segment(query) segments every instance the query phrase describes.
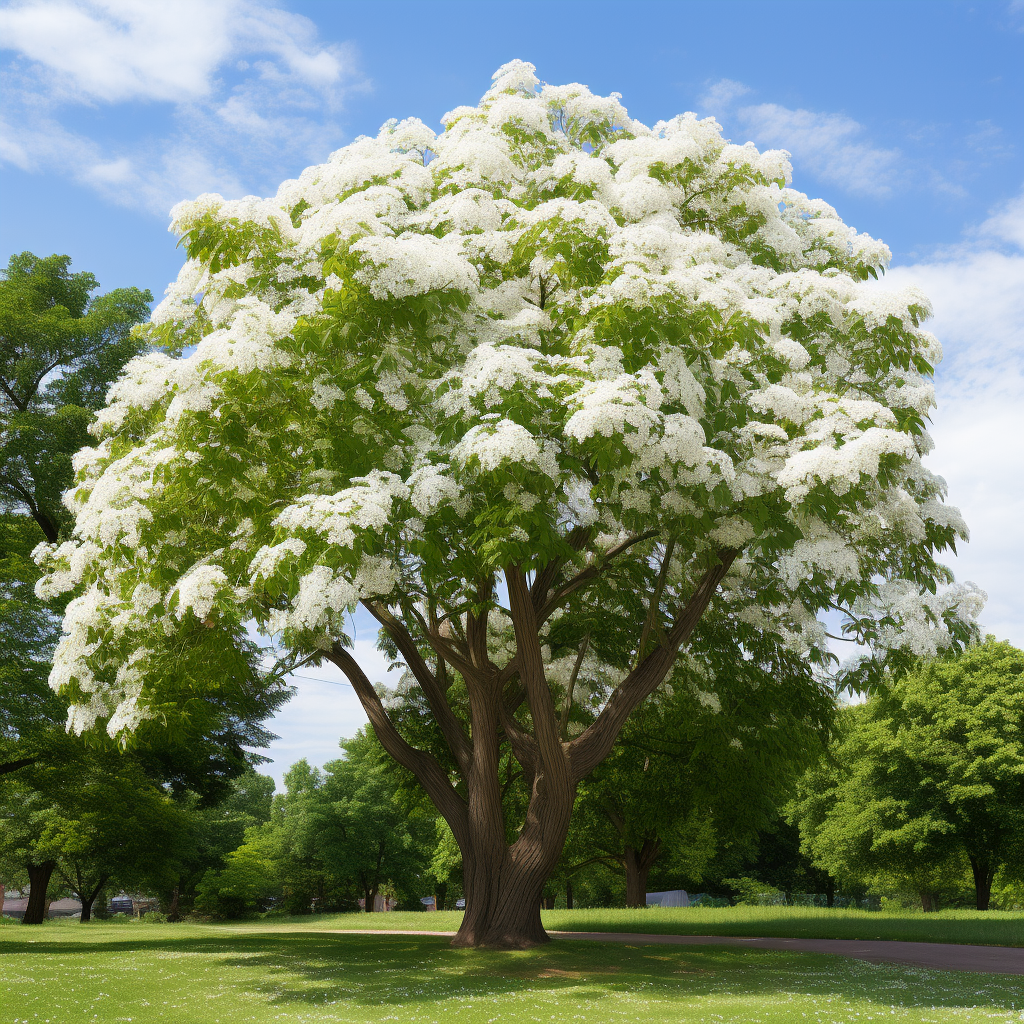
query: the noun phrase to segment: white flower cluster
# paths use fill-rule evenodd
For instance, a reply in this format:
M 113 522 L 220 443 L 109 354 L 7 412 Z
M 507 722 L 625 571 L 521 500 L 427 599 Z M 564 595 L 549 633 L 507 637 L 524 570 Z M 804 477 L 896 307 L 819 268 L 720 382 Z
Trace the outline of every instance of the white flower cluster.
M 266 198 L 205 195 L 172 211 L 189 258 L 152 317 L 152 338 L 191 352 L 183 359 L 148 353 L 129 364 L 93 427 L 98 443 L 78 456 L 74 536 L 36 554 L 47 570 L 38 591 L 47 598 L 73 591 L 51 681 L 87 695 L 71 712 L 76 729 L 104 717 L 115 732 L 133 727 L 159 683 L 129 650 L 147 650 L 154 665 L 179 631 L 255 620 L 263 631 L 285 631 L 299 647 L 341 637 L 344 611 L 371 597 L 430 592 L 454 610 L 470 604 L 481 574 L 501 572 L 501 552 L 572 534 L 591 566 L 632 535 L 675 544 L 665 599 L 683 603 L 711 550 L 742 548 L 723 590 L 739 621 L 801 652 L 826 643 L 817 615 L 843 591 L 850 615 L 886 620 L 874 641 L 881 650 L 938 651 L 956 622 L 973 622 L 982 596 L 970 587 L 929 592 L 946 574 L 930 559 L 967 529 L 920 458 L 932 445 L 922 421 L 934 404 L 934 388 L 917 367 L 940 359 L 939 343 L 919 325 L 929 308 L 923 295 L 863 287 L 890 259 L 886 246 L 844 224 L 831 206 L 793 189 L 787 154 L 728 144 L 715 120 L 684 114 L 649 127 L 631 118 L 617 95 L 596 97 L 584 85 L 541 85 L 531 64 L 514 60 L 500 69 L 480 103 L 451 110 L 439 135 L 415 118 L 385 123 L 376 138 L 361 137 Z M 611 671 L 587 659 L 578 685 L 606 693 Z M 493 613 L 494 657 L 511 658 L 509 625 Z M 567 685 L 573 659 L 554 658 L 552 684 Z M 643 568 L 652 552 L 640 544 L 621 562 Z M 905 580 L 906 565 L 922 566 L 919 578 Z M 615 615 L 613 582 L 603 591 Z M 712 711 L 713 692 L 696 695 Z

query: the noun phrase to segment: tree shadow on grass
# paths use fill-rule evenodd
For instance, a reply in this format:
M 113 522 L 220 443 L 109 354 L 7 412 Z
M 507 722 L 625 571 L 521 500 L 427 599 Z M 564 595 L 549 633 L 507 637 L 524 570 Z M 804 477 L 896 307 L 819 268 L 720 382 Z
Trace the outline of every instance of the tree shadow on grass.
M 63 958 L 115 953 L 200 955 L 209 958 L 206 976 L 236 977 L 271 1006 L 329 1005 L 336 1002 L 381 1007 L 439 1003 L 454 999 L 501 1000 L 528 992 L 555 997 L 560 993 L 582 1004 L 620 994 L 637 994 L 661 1002 L 719 996 L 766 1001 L 774 998 L 839 996 L 889 1007 L 977 1007 L 980 1003 L 1008 1011 L 1021 1008 L 1019 977 L 945 972 L 893 965 L 875 965 L 840 956 L 713 946 L 672 948 L 561 939 L 535 950 L 517 952 L 453 949 L 445 938 L 395 935 L 340 935 L 321 932 L 237 933 L 173 937 L 136 934 L 122 938 L 73 941 L 5 940 L 0 946 L 0 973 L 4 954 L 58 954 Z

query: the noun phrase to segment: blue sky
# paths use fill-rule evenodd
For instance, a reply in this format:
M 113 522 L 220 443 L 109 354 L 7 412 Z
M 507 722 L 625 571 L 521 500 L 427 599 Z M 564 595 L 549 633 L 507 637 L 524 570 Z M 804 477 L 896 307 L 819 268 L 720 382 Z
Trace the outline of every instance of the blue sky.
M 973 539 L 955 562 L 957 573 L 990 593 L 985 628 L 1024 647 L 1024 412 L 1024 0 L 848 2 L 532 2 L 259 2 L 255 0 L 31 0 L 0 4 L 3 107 L 0 116 L 0 260 L 19 250 L 68 253 L 107 288 L 136 283 L 160 295 L 182 261 L 166 228 L 169 206 L 201 192 L 272 194 L 280 182 L 391 117 L 418 116 L 435 127 L 444 111 L 479 98 L 495 68 L 515 56 L 533 62 L 546 82 L 584 82 L 597 92 L 619 91 L 631 114 L 648 124 L 687 109 L 718 117 L 732 140 L 791 151 L 797 188 L 830 201 L 851 225 L 887 240 L 895 256 L 885 285 L 918 283 L 932 296 L 936 314 L 931 326 L 945 346 L 930 465 L 949 480 L 950 500 L 966 513 Z M 336 740 L 364 720 L 347 687 L 307 680 L 276 722 L 275 776 L 300 755 L 319 764 L 337 754 Z M 360 649 L 380 676 L 384 666 L 371 652 L 372 629 L 358 618 Z M 305 675 L 337 679 L 324 668 Z

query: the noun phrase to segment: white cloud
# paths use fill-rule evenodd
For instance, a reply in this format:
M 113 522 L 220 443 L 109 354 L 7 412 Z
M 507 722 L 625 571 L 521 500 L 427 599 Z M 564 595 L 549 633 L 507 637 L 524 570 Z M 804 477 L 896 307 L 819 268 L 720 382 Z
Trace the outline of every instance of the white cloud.
M 751 89 L 742 83 L 730 79 L 724 78 L 709 84 L 699 100 L 700 104 L 706 109 L 716 113 L 730 109 L 738 98 L 751 92 Z
M 842 114 L 818 113 L 802 109 L 791 109 L 775 103 L 742 107 L 737 113 L 738 119 L 759 143 L 787 149 L 796 161 L 821 178 L 855 193 L 877 196 L 890 195 L 900 153 L 893 149 L 882 149 L 860 139 L 865 129 L 858 122 Z
M 723 121 L 735 121 L 760 145 L 787 149 L 796 164 L 850 192 L 881 197 L 891 194 L 901 156 L 898 150 L 880 148 L 863 139 L 865 127 L 846 115 L 789 108 L 778 104 L 766 103 L 736 107 L 736 100 L 752 92 L 745 84 L 729 79 L 722 79 L 709 85 L 700 99 L 701 106 Z
M 149 0 L 24 0 L 0 9 L 0 45 L 16 53 L 2 79 L 9 109 L 0 140 L 0 158 L 27 171 L 57 171 L 93 188 L 114 202 L 164 213 L 178 200 L 210 189 L 230 195 L 274 188 L 280 179 L 337 147 L 341 133 L 333 120 L 347 91 L 366 87 L 357 74 L 351 49 L 319 42 L 312 21 L 257 0 L 177 0 L 173 3 L 154 3 Z M 169 132 L 102 143 L 74 128 L 88 110 L 125 102 L 155 107 L 150 124 L 171 118 Z
M 931 431 L 937 446 L 926 462 L 947 479 L 950 502 L 962 509 L 972 537 L 952 563 L 959 579 L 971 579 L 990 594 L 982 621 L 985 629 L 1024 647 L 1024 592 L 1019 581 L 1024 559 L 1024 192 L 968 234 L 969 242 L 920 263 L 893 268 L 877 287 L 919 286 L 934 304 L 934 317 L 928 326 L 942 341 L 945 355 L 936 375 L 938 403 Z

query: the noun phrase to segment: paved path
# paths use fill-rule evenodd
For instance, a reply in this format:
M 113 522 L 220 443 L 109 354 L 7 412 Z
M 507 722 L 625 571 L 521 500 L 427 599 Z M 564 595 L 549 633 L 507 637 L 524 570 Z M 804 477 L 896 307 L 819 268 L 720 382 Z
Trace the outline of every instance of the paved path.
M 1024 948 L 884 940 L 863 940 L 737 937 L 623 933 L 619 932 L 571 932 L 549 931 L 551 937 L 634 944 L 697 945 L 719 945 L 844 955 L 874 963 L 890 962 L 939 970 L 964 971 L 1024 975 Z M 376 930 L 331 930 L 341 934 L 415 935 L 450 937 L 456 933 L 450 931 Z

